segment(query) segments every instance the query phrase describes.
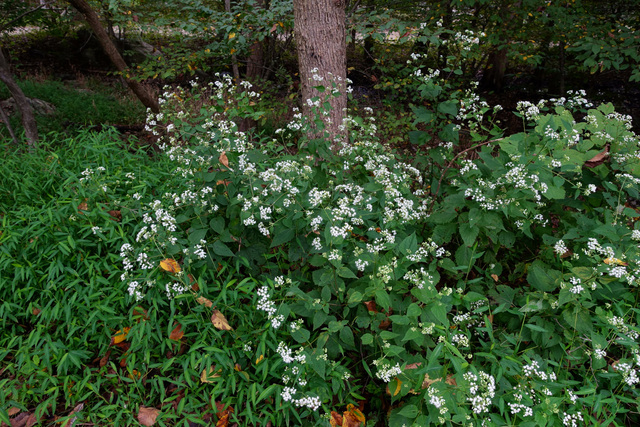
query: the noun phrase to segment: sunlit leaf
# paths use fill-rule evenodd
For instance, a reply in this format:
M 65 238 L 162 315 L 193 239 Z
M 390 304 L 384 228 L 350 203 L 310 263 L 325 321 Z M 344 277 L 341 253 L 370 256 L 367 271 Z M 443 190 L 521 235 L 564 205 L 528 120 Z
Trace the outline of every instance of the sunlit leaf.
M 222 369 L 220 369 L 216 372 L 214 372 L 214 368 L 213 366 L 206 370 L 206 369 L 201 372 L 200 380 L 204 383 L 213 383 L 213 381 L 212 380 L 216 378 L 220 378 L 221 376 Z
M 607 258 L 603 261 L 605 264 L 612 265 L 628 266 L 628 263 L 624 262 L 619 259 L 615 258 L 611 257 L 613 258 Z
M 124 330 L 118 330 L 114 336 L 111 339 L 110 345 L 113 345 L 118 344 L 124 341 L 127 337 L 127 335 L 130 329 L 130 327 L 126 327 L 122 329 Z
M 174 259 L 168 258 L 166 259 L 165 259 L 160 262 L 160 266 L 162 269 L 171 273 L 177 273 L 181 271 L 181 269 L 179 265 Z
M 220 163 L 226 167 L 229 168 L 229 162 L 227 157 L 226 152 L 223 151 L 220 155 L 219 158 Z

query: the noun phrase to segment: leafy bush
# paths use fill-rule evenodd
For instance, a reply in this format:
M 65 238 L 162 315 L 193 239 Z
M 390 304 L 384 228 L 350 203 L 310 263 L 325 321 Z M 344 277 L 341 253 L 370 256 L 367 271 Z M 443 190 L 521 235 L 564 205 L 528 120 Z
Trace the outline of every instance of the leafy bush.
M 439 136 L 444 142 L 427 153 L 432 164 L 426 173 L 400 158 L 378 143 L 376 122 L 369 117 L 347 118 L 351 143 L 332 156 L 328 140 L 306 138 L 306 129 L 319 122 L 296 113 L 277 141 L 237 132 L 237 124 L 244 116 L 260 117 L 258 94 L 224 79 L 208 86 L 164 92 L 161 114 L 148 117 L 148 128 L 163 138 L 163 154 L 152 170 L 144 156 L 119 157 L 102 144 L 88 145 L 89 165 L 64 167 L 44 156 L 21 167 L 53 172 L 37 194 L 35 184 L 4 198 L 5 230 L 1 236 L 3 309 L 2 365 L 10 375 L 0 385 L 11 391 L 2 404 L 26 409 L 36 403 L 41 414 L 60 404 L 68 411 L 80 402 L 91 401 L 91 412 L 82 415 L 96 423 L 131 423 L 136 415 L 171 424 L 230 420 L 243 425 L 429 425 L 433 424 L 532 425 L 631 424 L 637 422 L 638 344 L 638 239 L 639 138 L 630 131 L 630 119 L 615 112 L 609 104 L 593 108 L 580 92 L 569 98 L 518 106 L 526 131 L 501 138 L 478 125 L 487 106 L 470 107 L 475 96 L 437 94 L 460 126 L 467 126 L 475 145 L 461 151 L 453 142 L 456 128 Z M 281 148 L 294 140 L 298 146 L 294 155 Z M 43 404 L 36 398 L 55 389 Z

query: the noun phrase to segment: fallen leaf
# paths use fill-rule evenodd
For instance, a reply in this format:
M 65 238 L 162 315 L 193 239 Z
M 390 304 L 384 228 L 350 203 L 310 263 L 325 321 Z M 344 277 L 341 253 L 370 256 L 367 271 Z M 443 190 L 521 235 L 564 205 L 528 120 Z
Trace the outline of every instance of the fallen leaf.
M 228 37 L 229 39 L 233 39 L 235 37 L 235 33 L 230 33 Z
M 213 303 L 208 299 L 204 297 L 199 297 L 195 299 L 199 304 L 204 305 L 208 308 L 211 308 L 213 305 Z
M 184 336 L 184 332 L 182 329 L 181 325 L 178 323 L 176 327 L 172 330 L 169 336 L 169 339 L 178 341 Z
M 188 274 L 187 276 L 189 280 L 189 283 L 191 283 L 191 288 L 194 292 L 198 292 L 200 288 L 199 289 L 199 285 L 193 276 L 194 275 Z
M 171 273 L 178 273 L 182 270 L 181 269 L 178 263 L 173 259 L 169 258 L 165 259 L 160 262 L 160 266 L 162 269 Z
M 78 418 L 74 416 L 68 420 L 63 424 L 63 427 L 73 427 L 77 419 Z M 69 415 L 70 416 L 71 416 L 81 411 L 84 407 L 84 403 L 82 402 L 76 406 Z
M 623 266 L 628 266 L 628 263 L 624 262 L 619 259 L 615 258 L 611 257 L 613 258 L 606 258 L 603 262 L 606 264 L 611 265 L 613 264 Z
M 217 310 L 213 310 L 213 313 L 211 317 L 211 321 L 214 326 L 215 327 L 220 330 L 225 330 L 230 331 L 234 329 L 229 325 L 229 324 L 227 320 L 223 314 L 218 310 L 216 309 Z
M 358 427 L 365 422 L 365 418 L 362 412 L 352 404 L 347 405 L 347 410 L 343 414 L 343 420 L 342 427 Z
M 23 412 L 18 415 L 9 421 L 11 421 L 11 426 L 14 427 L 24 427 L 31 415 L 27 412 Z
M 220 369 L 216 372 L 214 372 L 214 366 L 210 367 L 208 371 L 206 369 L 202 371 L 200 378 L 201 382 L 206 383 L 213 383 L 212 379 L 216 378 L 220 378 L 221 377 L 220 373 L 222 372 L 222 369 Z
M 372 300 L 362 303 L 366 306 L 368 311 L 376 313 L 378 312 L 376 308 L 376 304 L 375 301 Z
M 41 310 L 37 308 L 33 308 L 32 310 L 32 314 L 36 316 L 40 314 Z
M 118 330 L 116 333 L 111 339 L 110 345 L 113 345 L 118 344 L 126 340 L 127 336 L 128 333 L 131 328 L 130 327 L 126 327 L 122 329 L 124 330 Z
M 102 367 L 106 366 L 109 360 L 109 355 L 110 357 L 111 350 L 110 350 L 100 359 L 99 364 L 99 366 Z
M 120 210 L 109 210 L 111 211 L 106 212 L 118 222 L 120 222 L 122 218 L 122 215 Z
M 229 163 L 228 158 L 226 154 L 227 153 L 223 151 L 220 155 L 219 158 L 220 163 L 226 167 L 229 168 Z
M 158 416 L 160 412 L 157 408 L 149 407 L 145 407 L 141 406 L 139 410 L 138 416 L 137 418 L 141 425 L 149 427 L 154 425 Z
M 256 365 L 260 363 L 263 359 L 264 361 L 264 355 L 261 354 L 258 358 L 255 363 Z
M 331 416 L 330 423 L 331 427 L 342 427 L 343 421 L 343 416 L 338 413 L 334 411 L 331 411 Z
M 128 378 L 133 379 L 138 379 L 141 377 L 141 373 L 138 371 L 134 369 L 131 373 L 127 375 Z
M 275 23 L 270 30 L 270 33 L 272 33 L 277 29 L 278 25 L 279 24 Z
M 8 409 L 7 413 L 9 417 L 11 417 L 19 413 L 20 411 L 20 409 L 16 407 L 12 407 Z
M 88 210 L 88 204 L 85 202 L 83 202 L 78 205 L 78 211 L 81 215 L 83 213 L 79 211 L 84 211 Z
M 491 274 L 491 278 L 496 282 L 498 282 L 499 278 L 498 275 L 494 274 Z
M 608 143 L 603 151 L 596 155 L 591 159 L 585 162 L 584 165 L 585 167 L 592 168 L 604 163 L 609 154 L 609 149 L 610 147 Z
M 235 411 L 231 406 L 225 409 L 225 405 L 216 401 L 216 408 L 218 412 L 216 414 L 219 419 L 217 423 L 216 422 L 216 427 L 228 427 L 229 419 L 229 415 Z

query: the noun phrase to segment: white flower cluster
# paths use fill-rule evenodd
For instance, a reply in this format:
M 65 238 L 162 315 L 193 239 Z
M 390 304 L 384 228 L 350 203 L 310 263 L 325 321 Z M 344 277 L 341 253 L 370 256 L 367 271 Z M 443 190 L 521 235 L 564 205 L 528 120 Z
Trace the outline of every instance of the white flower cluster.
M 421 266 L 420 270 L 410 270 L 404 275 L 403 279 L 413 284 L 416 288 L 421 289 L 433 290 L 435 285 L 433 276 L 423 269 L 425 268 Z
M 495 396 L 496 387 L 494 377 L 480 370 L 477 375 L 471 372 L 466 372 L 463 377 L 469 384 L 469 392 L 470 396 L 467 399 L 472 405 L 474 413 L 478 414 L 487 412 L 494 396 Z
M 376 377 L 387 383 L 388 383 L 395 377 L 399 376 L 402 372 L 402 371 L 398 362 L 395 366 L 391 366 L 388 362 L 379 359 L 372 362 L 378 369 L 376 373 Z

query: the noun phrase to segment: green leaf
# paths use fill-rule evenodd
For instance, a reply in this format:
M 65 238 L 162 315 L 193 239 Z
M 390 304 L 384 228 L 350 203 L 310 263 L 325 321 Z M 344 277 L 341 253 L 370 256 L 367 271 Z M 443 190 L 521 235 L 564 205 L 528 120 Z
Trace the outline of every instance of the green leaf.
M 418 408 L 417 406 L 413 404 L 409 404 L 402 407 L 400 411 L 399 410 L 399 415 L 401 415 L 409 418 L 413 418 L 417 417 L 418 413 Z
M 411 304 L 410 304 L 407 310 L 407 316 L 416 318 L 420 316 L 422 314 L 422 310 L 417 303 L 413 303 Z
M 413 253 L 417 251 L 418 247 L 417 239 L 415 233 L 413 233 L 407 237 L 398 245 L 398 249 L 402 255 L 408 255 Z
M 373 343 L 373 335 L 369 333 L 365 333 L 367 334 L 362 335 L 361 340 L 362 344 L 365 345 L 369 345 Z
M 549 331 L 548 331 L 544 328 L 540 326 L 533 324 L 525 324 L 525 328 L 526 327 L 534 331 L 541 332 L 551 332 Z
M 353 291 L 355 292 L 352 292 L 348 299 L 348 304 L 352 304 L 361 302 L 363 298 L 363 294 L 362 293 L 358 291 Z
M 223 217 L 213 217 L 209 223 L 209 224 L 212 230 L 219 234 L 225 234 L 225 221 Z
M 291 332 L 291 337 L 297 341 L 297 342 L 302 344 L 303 343 L 308 342 L 308 341 L 310 337 L 310 332 L 303 328 L 299 329 Z
M 213 243 L 212 248 L 214 253 L 220 256 L 227 257 L 232 257 L 235 255 L 234 254 L 225 244 L 218 240 Z
M 451 116 L 454 116 L 458 114 L 457 100 L 449 100 L 440 103 L 437 108 L 439 113 L 440 112 Z
M 559 287 L 562 277 L 562 273 L 559 271 L 551 269 L 544 263 L 537 261 L 531 265 L 527 278 L 528 283 L 532 285 L 535 288 L 543 292 L 550 292 L 555 290 Z
M 459 232 L 463 240 L 465 245 L 469 247 L 473 246 L 474 243 L 478 235 L 479 231 L 478 227 L 470 225 L 468 221 L 464 223 L 460 224 Z
M 270 247 L 272 248 L 281 245 L 290 241 L 295 237 L 295 230 L 291 228 L 287 228 L 283 229 L 279 229 L 277 233 L 273 233 L 275 234 Z
M 380 306 L 385 310 L 387 311 L 390 306 L 390 299 L 389 295 L 386 291 L 382 290 L 379 290 L 375 291 L 375 297 L 376 303 Z
M 352 329 L 348 326 L 345 326 L 340 332 L 340 339 L 345 343 L 350 346 L 354 347 L 355 346 L 354 337 Z
M 353 271 L 346 266 L 342 266 L 337 269 L 337 273 L 340 277 L 347 278 L 357 279 L 357 277 L 353 272 Z

